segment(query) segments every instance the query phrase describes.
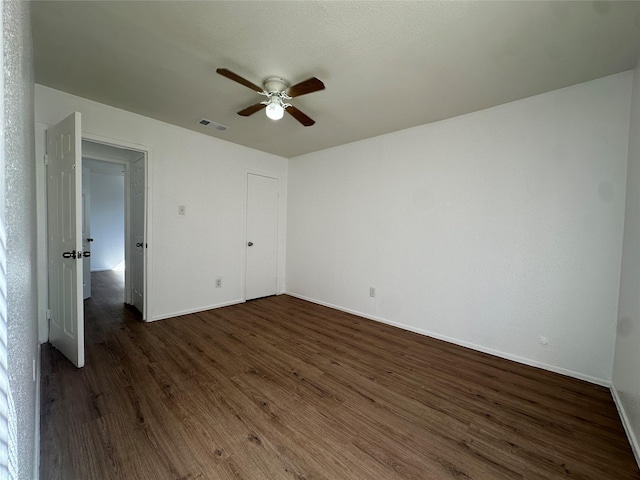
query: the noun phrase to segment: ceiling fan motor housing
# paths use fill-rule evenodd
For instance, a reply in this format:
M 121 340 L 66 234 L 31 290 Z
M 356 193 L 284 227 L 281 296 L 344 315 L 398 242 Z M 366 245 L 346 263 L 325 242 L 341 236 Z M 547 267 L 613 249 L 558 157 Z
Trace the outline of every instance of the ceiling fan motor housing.
M 263 81 L 265 92 L 270 93 L 283 92 L 289 88 L 289 83 L 285 80 L 279 77 L 268 77 Z

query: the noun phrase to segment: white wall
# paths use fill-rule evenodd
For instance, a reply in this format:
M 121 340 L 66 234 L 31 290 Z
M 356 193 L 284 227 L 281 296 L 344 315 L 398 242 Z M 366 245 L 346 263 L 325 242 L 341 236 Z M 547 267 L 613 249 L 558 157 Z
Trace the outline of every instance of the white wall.
M 112 270 L 124 261 L 125 207 L 124 196 L 125 192 L 124 185 L 124 174 L 116 175 L 91 171 L 90 176 L 90 230 L 91 236 L 94 240 L 91 245 L 91 271 L 97 271 Z
M 287 159 L 268 154 L 210 137 L 45 87 L 36 84 L 36 148 L 43 152 L 44 128 L 59 121 L 73 111 L 81 111 L 83 134 L 111 143 L 125 142 L 128 147 L 135 145 L 141 150 L 150 149 L 149 168 L 150 222 L 148 284 L 149 319 L 154 320 L 237 302 L 243 300 L 245 239 L 244 234 L 244 204 L 246 196 L 246 174 L 248 170 L 264 172 L 282 179 L 281 204 L 279 290 L 283 289 Z M 223 277 L 223 288 L 214 288 L 214 277 Z M 186 206 L 186 216 L 178 216 L 178 205 Z M 44 176 L 40 174 L 38 180 L 44 183 Z
M 287 256 L 287 292 L 487 352 L 605 384 L 611 379 L 620 269 L 632 72 L 627 72 L 475 113 L 294 158 L 289 165 Z M 548 346 L 539 344 L 540 335 L 549 338 Z M 376 287 L 377 298 L 369 298 L 370 287 Z
M 9 380 L 15 411 L 15 423 L 8 426 L 18 435 L 10 440 L 10 451 L 18 456 L 10 458 L 11 464 L 17 457 L 17 475 L 13 478 L 29 480 L 37 477 L 39 442 L 39 389 L 32 370 L 34 365 L 39 365 L 37 341 L 36 236 L 36 203 L 33 114 L 33 60 L 28 2 L 15 2 L 7 1 L 2 3 L 4 82 L 3 92 L 5 121 L 2 131 L 5 162 L 3 176 L 6 182 L 2 186 L 5 195 L 6 249 L 7 253 L 6 264 L 7 290 L 6 295 L 8 327 L 8 366 Z
M 635 72 L 631 110 L 631 120 L 630 125 L 626 207 L 624 223 L 624 237 L 620 291 L 612 390 L 637 458 L 640 463 L 640 288 L 640 63 Z

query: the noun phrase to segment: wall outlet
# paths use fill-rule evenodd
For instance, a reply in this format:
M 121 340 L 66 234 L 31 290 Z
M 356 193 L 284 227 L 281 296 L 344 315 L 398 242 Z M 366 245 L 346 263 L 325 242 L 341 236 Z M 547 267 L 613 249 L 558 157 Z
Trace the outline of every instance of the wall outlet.
M 222 286 L 222 277 L 217 277 L 215 280 L 215 288 L 221 288 Z
M 373 298 L 377 297 L 376 296 L 376 291 L 375 287 L 370 287 L 369 290 L 369 296 Z
M 178 207 L 178 214 L 181 215 L 186 215 L 186 210 L 185 206 L 182 206 L 182 205 Z

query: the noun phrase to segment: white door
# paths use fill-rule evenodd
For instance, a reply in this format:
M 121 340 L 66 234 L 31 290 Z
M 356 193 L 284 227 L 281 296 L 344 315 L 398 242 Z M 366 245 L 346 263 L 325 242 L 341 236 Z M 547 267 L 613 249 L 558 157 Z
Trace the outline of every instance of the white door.
M 131 302 L 143 315 L 143 320 L 145 317 L 144 304 L 144 263 L 146 245 L 145 240 L 145 159 L 143 157 L 132 164 L 131 175 L 131 236 L 133 243 L 131 250 L 132 251 L 131 270 Z
M 80 113 L 76 112 L 47 130 L 47 184 L 49 303 L 50 317 L 49 341 L 75 365 L 81 368 L 84 364 L 84 333 L 82 249 L 82 195 L 81 118 Z
M 90 256 L 85 256 L 91 252 L 91 243 L 93 240 L 90 233 L 90 170 L 84 166 L 82 169 L 82 241 L 83 263 L 83 299 L 91 298 L 91 260 Z
M 278 222 L 278 198 L 279 192 L 278 179 L 254 174 L 248 174 L 247 193 L 247 214 L 246 275 L 245 296 L 246 300 L 273 295 L 277 294 Z

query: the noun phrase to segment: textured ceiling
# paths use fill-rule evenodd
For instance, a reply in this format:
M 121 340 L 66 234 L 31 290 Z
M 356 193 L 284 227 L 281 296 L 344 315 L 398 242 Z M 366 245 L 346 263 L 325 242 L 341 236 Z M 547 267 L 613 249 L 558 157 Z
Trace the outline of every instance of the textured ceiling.
M 253 148 L 290 158 L 305 153 L 467 113 L 634 68 L 640 53 L 640 2 L 529 2 L 333 1 L 87 2 L 34 1 L 32 7 L 36 83 L 47 86 Z M 268 76 L 281 76 L 294 84 L 315 75 L 325 83 L 327 89 L 294 99 L 290 102 L 318 122 L 305 128 L 288 115 L 280 121 L 270 121 L 262 111 L 246 118 L 234 113 L 263 99 L 252 91 L 215 73 L 218 67 L 225 67 L 259 85 Z M 196 125 L 201 116 L 228 126 L 226 133 Z

